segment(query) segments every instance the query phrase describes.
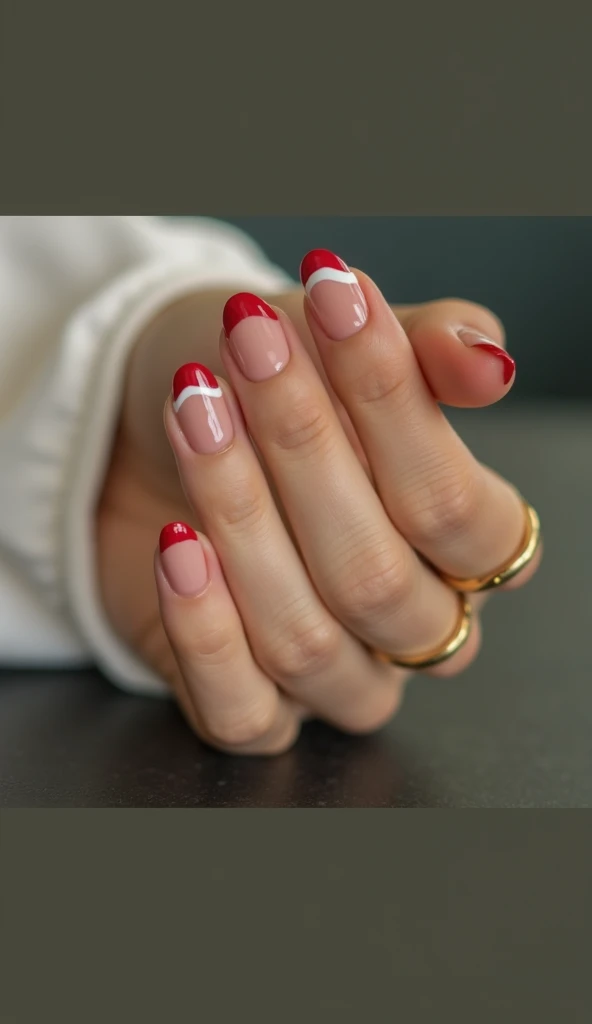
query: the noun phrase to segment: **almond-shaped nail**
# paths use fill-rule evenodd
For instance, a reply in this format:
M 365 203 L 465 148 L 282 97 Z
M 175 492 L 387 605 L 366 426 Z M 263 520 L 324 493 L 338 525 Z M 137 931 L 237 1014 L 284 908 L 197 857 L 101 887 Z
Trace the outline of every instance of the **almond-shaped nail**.
M 333 340 L 343 340 L 357 333 L 368 321 L 368 307 L 363 293 L 355 275 L 340 257 L 326 249 L 314 249 L 305 256 L 300 267 L 301 281 L 310 302 L 326 334 Z
M 231 417 L 221 388 L 214 374 L 204 366 L 198 363 L 189 363 L 182 366 L 175 374 L 172 387 L 173 399 L 173 407 L 183 432 L 193 450 L 200 454 L 211 454 L 228 447 L 235 435 Z
M 205 589 L 209 581 L 207 565 L 203 548 L 195 531 L 185 523 L 174 522 L 166 525 L 162 530 L 160 535 L 159 546 L 162 569 L 171 588 L 177 595 L 184 597 L 198 596 Z
M 458 331 L 458 336 L 465 346 L 472 348 L 477 348 L 485 351 L 498 360 L 501 366 L 504 385 L 507 385 L 512 379 L 515 373 L 516 367 L 515 361 L 503 348 L 483 334 L 469 329 L 462 329 Z
M 233 295 L 226 303 L 223 313 L 223 327 L 234 359 L 247 379 L 253 382 L 258 382 L 271 378 L 282 370 L 289 361 L 290 351 L 282 326 L 276 313 L 264 300 L 251 293 L 244 292 Z

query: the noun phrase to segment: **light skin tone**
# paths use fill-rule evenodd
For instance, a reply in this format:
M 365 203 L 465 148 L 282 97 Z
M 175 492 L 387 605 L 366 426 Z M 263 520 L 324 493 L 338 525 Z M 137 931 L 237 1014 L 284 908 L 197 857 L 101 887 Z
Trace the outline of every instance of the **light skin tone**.
M 334 281 L 259 299 L 266 316 L 255 315 L 227 289 L 190 295 L 162 312 L 138 340 L 129 363 L 120 424 L 97 513 L 98 567 L 104 605 L 115 630 L 170 686 L 192 728 L 206 743 L 232 754 L 279 754 L 294 745 L 304 719 L 317 717 L 351 733 L 368 733 L 384 725 L 397 711 L 410 671 L 377 661 L 371 647 L 404 658 L 445 644 L 458 623 L 458 598 L 437 572 L 468 578 L 489 573 L 510 560 L 520 546 L 525 520 L 515 488 L 478 462 L 447 422 L 440 405 L 481 408 L 504 398 L 514 380 L 513 364 L 504 355 L 504 330 L 495 316 L 484 308 L 454 299 L 410 307 L 390 307 L 371 280 L 355 269 L 357 284 Z M 435 677 L 452 676 L 467 667 L 479 652 L 481 595 L 472 596 L 473 625 L 467 642 L 452 658 L 428 671 Z M 217 378 L 183 376 L 170 383 L 181 366 L 199 363 Z M 540 553 L 507 588 L 526 584 L 540 563 Z M 161 551 L 157 543 L 161 528 L 177 522 L 191 527 L 183 536 L 170 525 Z M 182 390 L 192 379 L 199 394 Z

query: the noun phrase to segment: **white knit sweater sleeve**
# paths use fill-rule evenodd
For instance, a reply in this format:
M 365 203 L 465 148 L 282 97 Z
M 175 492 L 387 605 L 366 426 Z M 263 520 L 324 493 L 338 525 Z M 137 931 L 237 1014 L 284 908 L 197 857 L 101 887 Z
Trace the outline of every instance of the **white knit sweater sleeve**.
M 110 679 L 127 689 L 156 694 L 165 692 L 163 684 L 120 642 L 106 620 L 98 594 L 93 546 L 93 508 L 101 485 L 116 424 L 127 357 L 141 329 L 167 303 L 195 289 L 232 283 L 254 291 L 276 292 L 294 284 L 287 274 L 270 263 L 255 243 L 233 226 L 204 218 L 182 221 L 132 217 L 0 217 L 0 666 L 72 666 L 96 663 Z

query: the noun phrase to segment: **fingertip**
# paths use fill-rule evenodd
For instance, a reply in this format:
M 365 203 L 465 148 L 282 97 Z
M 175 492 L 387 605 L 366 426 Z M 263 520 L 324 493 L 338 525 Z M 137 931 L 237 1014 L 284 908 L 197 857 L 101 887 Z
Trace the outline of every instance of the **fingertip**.
M 426 381 L 436 400 L 445 405 L 462 408 L 480 408 L 495 404 L 507 394 L 514 382 L 516 371 L 515 360 L 505 351 L 505 335 L 500 321 L 489 311 L 472 303 L 455 300 L 439 300 L 421 307 L 412 307 L 402 312 L 401 321 Z
M 417 326 L 408 336 L 424 377 L 436 401 L 448 406 L 460 408 L 483 408 L 494 404 L 504 398 L 511 388 L 515 377 L 515 362 L 499 347 L 489 342 L 487 349 L 465 344 L 456 329 L 422 324 Z
M 502 347 L 485 335 L 468 329 L 460 329 L 457 333 L 464 346 L 484 354 L 491 361 L 496 363 L 504 388 L 508 389 L 513 384 L 516 373 L 516 363 L 512 356 Z
M 208 587 L 210 580 L 209 568 L 203 543 L 195 530 L 189 524 L 179 521 L 175 521 L 165 525 L 160 532 L 157 555 L 159 568 L 163 578 L 174 595 L 181 598 L 192 598 L 200 596 Z

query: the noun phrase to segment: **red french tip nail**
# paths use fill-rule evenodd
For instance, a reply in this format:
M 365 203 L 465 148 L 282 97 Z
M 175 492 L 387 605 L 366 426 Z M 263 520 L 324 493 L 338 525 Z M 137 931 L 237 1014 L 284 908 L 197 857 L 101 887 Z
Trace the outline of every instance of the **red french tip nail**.
M 173 379 L 172 389 L 174 400 L 178 399 L 183 390 L 188 387 L 195 387 L 199 386 L 214 389 L 219 389 L 219 385 L 215 376 L 208 368 L 201 364 L 197 363 L 187 363 L 180 367 L 176 372 Z
M 498 358 L 502 365 L 503 381 L 506 386 L 512 379 L 516 370 L 515 360 L 503 349 L 493 344 L 480 343 L 472 347 L 481 349 Z
M 302 260 L 300 267 L 300 277 L 302 285 L 305 287 L 312 274 L 322 269 L 330 269 L 345 272 L 349 272 L 349 267 L 343 260 L 334 253 L 326 249 L 314 249 L 307 253 Z
M 173 545 L 188 540 L 198 541 L 197 534 L 191 527 L 184 523 L 180 522 L 175 522 L 167 524 L 161 531 L 159 542 L 159 548 L 161 553 Z
M 238 323 L 248 317 L 257 316 L 277 320 L 277 315 L 270 305 L 253 293 L 244 292 L 235 294 L 228 299 L 223 310 L 223 327 L 227 337 Z

